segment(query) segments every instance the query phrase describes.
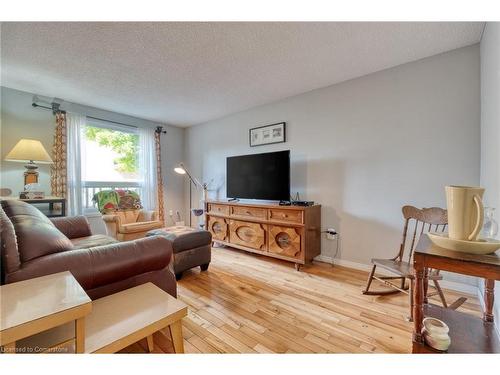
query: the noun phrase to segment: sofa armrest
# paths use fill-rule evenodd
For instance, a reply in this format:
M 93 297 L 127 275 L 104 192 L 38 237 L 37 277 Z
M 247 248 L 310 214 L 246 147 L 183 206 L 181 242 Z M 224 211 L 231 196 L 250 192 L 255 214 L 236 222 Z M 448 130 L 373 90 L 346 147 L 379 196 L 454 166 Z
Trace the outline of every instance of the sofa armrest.
M 59 272 L 70 271 L 85 290 L 93 289 L 105 285 L 123 280 L 144 273 L 162 269 L 168 266 L 172 257 L 172 249 L 170 241 L 159 236 L 155 236 L 132 241 L 124 242 L 84 249 L 72 250 L 40 257 L 28 262 L 24 263 L 20 269 L 7 275 L 6 282 L 8 283 L 37 277 Z
M 106 226 L 107 234 L 112 237 L 116 239 L 117 237 L 117 233 L 118 229 L 121 225 L 121 221 L 119 216 L 118 215 L 110 214 L 103 214 L 102 218 Z
M 118 215 L 112 214 L 104 214 L 103 213 L 102 218 L 105 222 L 114 222 L 119 223 L 120 221 L 120 217 Z
M 80 215 L 80 216 L 65 217 L 51 218 L 50 219 L 57 229 L 70 239 L 82 237 L 87 237 L 92 235 L 91 229 L 88 220 L 85 216 Z

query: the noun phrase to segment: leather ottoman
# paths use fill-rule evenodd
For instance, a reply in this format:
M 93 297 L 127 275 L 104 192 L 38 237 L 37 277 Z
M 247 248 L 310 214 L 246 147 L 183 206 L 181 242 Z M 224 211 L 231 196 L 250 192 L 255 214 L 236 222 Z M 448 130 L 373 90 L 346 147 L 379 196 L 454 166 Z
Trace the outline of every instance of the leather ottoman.
M 199 266 L 202 271 L 207 271 L 211 258 L 211 251 L 212 237 L 211 233 L 207 231 L 184 226 L 174 226 L 148 231 L 145 237 L 154 236 L 161 236 L 167 239 L 171 242 L 173 250 L 173 268 L 177 280 L 181 279 L 183 271 Z

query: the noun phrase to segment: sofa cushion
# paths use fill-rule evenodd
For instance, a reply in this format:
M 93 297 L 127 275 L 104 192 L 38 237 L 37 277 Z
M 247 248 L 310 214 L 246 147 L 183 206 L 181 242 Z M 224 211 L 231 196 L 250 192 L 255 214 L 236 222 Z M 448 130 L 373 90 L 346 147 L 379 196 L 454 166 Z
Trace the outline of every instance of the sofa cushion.
M 169 242 L 162 238 L 147 238 L 128 242 L 119 242 L 107 245 L 52 254 L 34 259 L 26 263 L 17 271 L 7 275 L 7 283 L 38 277 L 44 275 L 65 271 L 70 271 L 83 288 L 87 290 L 109 284 L 151 271 L 165 269 L 171 260 L 172 252 Z
M 119 242 L 117 240 L 111 237 L 105 235 L 99 234 L 84 237 L 76 238 L 71 239 L 72 244 L 73 242 L 74 249 L 80 249 L 106 245 Z
M 2 207 L 6 215 L 13 225 L 15 231 L 18 247 L 18 251 L 22 263 L 42 256 L 68 250 L 73 249 L 73 245 L 69 239 L 55 227 L 53 223 L 35 207 L 24 202 L 12 200 L 3 200 Z
M 90 236 L 93 235 L 87 217 L 80 215 L 78 216 L 74 216 L 58 217 L 50 218 L 51 221 L 55 226 L 58 229 L 66 236 L 70 239 L 72 239 Z

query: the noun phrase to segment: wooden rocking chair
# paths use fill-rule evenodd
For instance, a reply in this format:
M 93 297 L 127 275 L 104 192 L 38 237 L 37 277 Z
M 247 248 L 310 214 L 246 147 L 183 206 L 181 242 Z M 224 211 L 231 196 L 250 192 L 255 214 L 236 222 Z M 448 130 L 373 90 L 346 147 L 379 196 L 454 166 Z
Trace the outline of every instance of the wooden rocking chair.
M 447 211 L 438 207 L 418 209 L 412 206 L 403 206 L 402 211 L 405 221 L 401 245 L 398 253 L 394 258 L 388 259 L 371 259 L 373 266 L 368 278 L 367 284 L 363 294 L 368 295 L 387 295 L 402 292 L 409 295 L 410 307 L 410 313 L 409 320 L 413 321 L 413 300 L 412 295 L 414 284 L 415 274 L 412 260 L 413 252 L 420 236 L 424 233 L 431 231 L 440 232 L 444 232 L 447 226 Z M 447 308 L 456 309 L 466 301 L 466 298 L 462 297 L 458 299 L 450 305 L 447 304 L 444 294 L 438 281 L 443 279 L 438 270 L 429 269 L 425 287 L 426 304 L 428 296 L 439 295 L 443 307 Z M 377 280 L 392 288 L 384 290 L 370 290 L 373 279 Z M 377 276 L 375 273 L 377 266 L 398 276 Z M 427 289 L 428 281 L 432 281 L 437 291 L 431 294 L 427 294 Z M 394 280 L 400 280 L 399 286 L 394 283 Z M 414 227 L 412 235 L 410 227 Z M 406 285 L 406 279 L 408 279 L 408 285 Z M 407 235 L 410 233 L 411 238 Z

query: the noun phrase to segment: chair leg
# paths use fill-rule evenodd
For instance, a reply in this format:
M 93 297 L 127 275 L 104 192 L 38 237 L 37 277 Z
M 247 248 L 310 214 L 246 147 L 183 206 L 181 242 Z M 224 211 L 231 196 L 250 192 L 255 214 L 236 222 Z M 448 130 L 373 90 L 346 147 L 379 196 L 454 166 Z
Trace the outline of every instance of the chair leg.
M 448 308 L 448 306 L 443 292 L 441 287 L 440 286 L 439 282 L 437 280 L 433 280 L 434 285 L 437 291 L 441 301 L 444 308 Z
M 375 273 L 376 267 L 376 265 L 373 265 L 372 269 L 368 277 L 367 284 L 365 288 L 366 289 L 361 293 L 366 294 L 369 292 L 369 289 L 373 280 L 373 277 Z

